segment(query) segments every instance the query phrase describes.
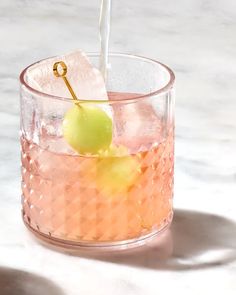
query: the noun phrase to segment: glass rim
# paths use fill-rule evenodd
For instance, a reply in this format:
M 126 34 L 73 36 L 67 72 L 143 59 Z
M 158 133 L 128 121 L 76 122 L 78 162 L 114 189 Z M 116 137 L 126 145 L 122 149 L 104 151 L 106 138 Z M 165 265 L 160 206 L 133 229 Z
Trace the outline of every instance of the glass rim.
M 164 68 L 169 74 L 169 78 L 167 82 L 164 86 L 149 93 L 143 94 L 138 95 L 134 93 L 132 96 L 132 93 L 129 97 L 123 98 L 119 98 L 115 100 L 108 100 L 90 99 L 88 100 L 78 99 L 78 103 L 94 103 L 99 104 L 97 103 L 107 104 L 107 103 L 111 104 L 133 102 L 154 96 L 161 95 L 168 92 L 172 89 L 175 82 L 175 75 L 173 71 L 169 67 L 162 63 L 154 59 L 132 54 L 115 52 L 108 53 L 110 57 L 114 56 L 139 59 L 156 64 Z M 46 97 L 52 99 L 68 102 L 73 102 L 73 98 L 67 97 L 63 97 L 57 96 L 40 91 L 30 86 L 25 80 L 25 76 L 28 69 L 36 64 L 49 59 L 57 56 L 53 56 L 38 61 L 27 66 L 20 74 L 19 78 L 20 84 L 27 88 L 30 92 L 36 94 L 34 95 Z M 89 57 L 97 57 L 101 54 L 94 52 L 89 52 L 85 54 Z

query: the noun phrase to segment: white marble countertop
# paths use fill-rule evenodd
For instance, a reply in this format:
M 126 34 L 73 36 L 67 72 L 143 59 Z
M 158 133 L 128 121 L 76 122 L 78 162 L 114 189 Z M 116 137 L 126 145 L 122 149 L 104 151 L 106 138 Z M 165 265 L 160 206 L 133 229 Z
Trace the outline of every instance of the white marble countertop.
M 236 2 L 232 0 L 151 0 L 147 1 L 133 0 L 114 0 L 111 47 L 112 51 L 121 51 L 153 57 L 171 66 L 177 74 L 175 203 L 176 213 L 171 232 L 167 232 L 157 245 L 122 255 L 91 258 L 69 256 L 42 247 L 28 234 L 21 220 L 20 207 L 20 154 L 18 134 L 19 122 L 18 75 L 21 69 L 33 62 L 42 58 L 80 48 L 85 51 L 95 51 L 99 49 L 98 32 L 99 0 L 33 0 L 0 0 L 0 29 L 1 43 L 0 90 L 1 94 L 0 109 L 0 294 L 27 295 L 33 294 L 72 295 L 92 294 L 101 295 L 118 295 L 195 294 L 236 294 L 236 219 L 235 214 L 236 198 L 236 122 L 235 118 L 236 104 Z

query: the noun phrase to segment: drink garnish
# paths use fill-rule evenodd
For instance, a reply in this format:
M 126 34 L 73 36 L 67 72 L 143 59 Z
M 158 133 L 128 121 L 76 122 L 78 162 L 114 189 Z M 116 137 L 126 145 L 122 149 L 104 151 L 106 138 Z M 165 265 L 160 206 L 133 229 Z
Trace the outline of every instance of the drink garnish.
M 129 155 L 129 151 L 126 147 L 121 145 L 117 146 L 111 145 L 109 149 L 103 156 L 99 158 L 97 168 L 97 186 L 101 189 L 111 197 L 122 194 L 125 195 L 124 193 L 132 187 L 138 179 L 139 173 L 140 164 L 136 157 Z
M 79 101 L 69 82 L 66 77 L 67 71 L 67 66 L 63 61 L 59 61 L 54 64 L 53 68 L 53 72 L 56 77 L 61 77 L 65 83 L 73 99 L 75 106 L 67 111 L 64 117 L 62 126 L 64 138 L 72 148 L 81 154 L 98 154 L 102 150 L 108 149 L 111 143 L 112 139 L 112 119 L 102 109 L 92 105 L 89 105 L 89 102 Z M 62 69 L 62 71 L 59 71 L 59 65 Z

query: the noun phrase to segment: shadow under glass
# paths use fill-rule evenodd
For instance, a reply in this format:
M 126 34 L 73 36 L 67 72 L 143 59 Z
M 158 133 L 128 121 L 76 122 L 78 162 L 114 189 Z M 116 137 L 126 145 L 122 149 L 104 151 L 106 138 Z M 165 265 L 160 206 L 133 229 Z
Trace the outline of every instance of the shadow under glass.
M 174 219 L 171 228 L 165 232 L 159 237 L 145 246 L 116 253 L 108 252 L 91 256 L 83 253 L 78 255 L 87 257 L 93 259 L 128 265 L 138 267 L 162 270 L 170 270 L 174 271 L 183 270 L 194 270 L 207 268 L 229 263 L 236 260 L 236 223 L 226 218 L 219 216 L 195 211 L 179 210 L 175 210 Z

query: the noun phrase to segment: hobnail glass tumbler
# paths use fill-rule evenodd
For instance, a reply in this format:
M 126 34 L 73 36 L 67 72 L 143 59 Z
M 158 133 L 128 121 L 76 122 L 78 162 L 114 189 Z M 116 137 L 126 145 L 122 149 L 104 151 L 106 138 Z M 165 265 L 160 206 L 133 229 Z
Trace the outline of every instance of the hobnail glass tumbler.
M 110 249 L 121 249 L 138 245 L 145 243 L 169 226 L 172 220 L 173 212 L 172 206 L 173 186 L 174 142 L 174 74 L 168 67 L 154 60 L 137 56 L 122 54 L 110 54 L 109 61 L 111 65 L 106 83 L 109 99 L 104 101 L 96 97 L 85 103 L 104 110 L 112 119 L 113 131 L 111 149 L 103 154 L 80 154 L 72 149 L 63 136 L 62 123 L 66 112 L 74 106 L 71 97 L 60 97 L 49 91 L 45 93 L 36 89 L 29 78 L 29 71 L 33 65 L 26 68 L 20 75 L 21 117 L 22 194 L 22 211 L 24 223 L 38 238 L 51 244 L 69 249 L 79 248 L 99 250 Z M 89 59 L 94 66 L 99 65 L 99 54 L 88 54 Z M 46 60 L 53 65 L 54 58 Z

